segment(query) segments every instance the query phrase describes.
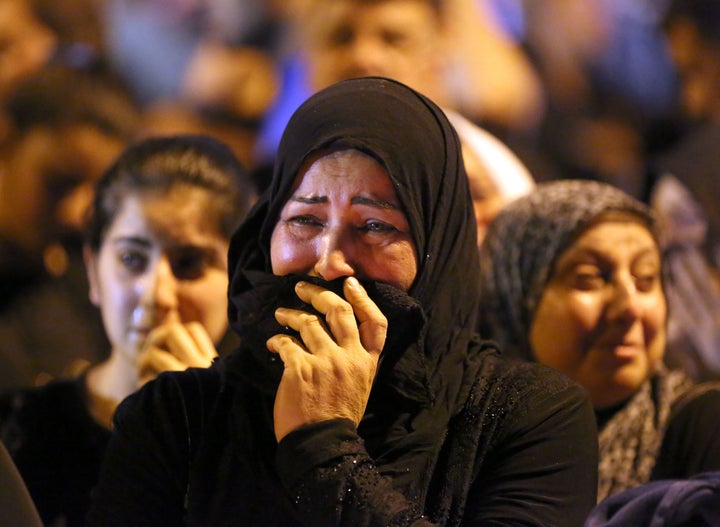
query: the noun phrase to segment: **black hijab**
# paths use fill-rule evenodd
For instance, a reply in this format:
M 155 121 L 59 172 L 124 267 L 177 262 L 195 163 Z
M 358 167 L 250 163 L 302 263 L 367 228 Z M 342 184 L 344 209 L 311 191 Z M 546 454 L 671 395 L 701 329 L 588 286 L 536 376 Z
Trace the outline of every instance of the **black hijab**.
M 418 273 L 408 294 L 421 306 L 426 322 L 408 350 L 396 350 L 397 362 L 380 366 L 382 370 L 392 369 L 391 378 L 398 394 L 430 407 L 438 398 L 451 402 L 457 394 L 454 381 L 463 363 L 476 321 L 479 280 L 475 225 L 471 200 L 457 136 L 442 111 L 429 99 L 396 81 L 375 77 L 342 81 L 313 95 L 294 113 L 285 130 L 278 151 L 271 184 L 232 239 L 229 254 L 230 286 L 230 324 L 237 328 L 239 314 L 248 311 L 241 306 L 243 295 L 254 285 L 247 278 L 248 271 L 272 272 L 269 251 L 271 235 L 303 162 L 312 153 L 325 148 L 354 148 L 372 156 L 387 170 L 398 198 L 407 217 L 417 251 Z

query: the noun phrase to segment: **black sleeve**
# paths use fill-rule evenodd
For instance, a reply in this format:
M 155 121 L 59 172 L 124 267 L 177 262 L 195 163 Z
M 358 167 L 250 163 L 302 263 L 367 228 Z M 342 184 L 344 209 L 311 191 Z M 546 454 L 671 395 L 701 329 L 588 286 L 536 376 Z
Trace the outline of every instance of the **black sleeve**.
M 183 525 L 184 498 L 188 479 L 188 461 L 189 457 L 188 434 L 183 410 L 185 402 L 173 376 L 162 375 L 122 402 L 115 414 L 113 435 L 107 448 L 98 484 L 93 493 L 93 500 L 87 519 L 87 527 L 136 527 L 166 525 Z
M 278 445 L 277 456 L 278 473 L 285 487 L 295 498 L 296 512 L 303 525 L 322 526 L 344 525 L 358 527 L 379 525 L 423 527 L 433 525 L 423 518 L 421 512 L 399 492 L 392 488 L 391 480 L 379 474 L 367 452 L 351 421 L 343 418 L 305 426 L 288 434 Z
M 653 479 L 685 478 L 705 472 L 720 470 L 720 383 L 708 383 L 695 386 L 687 397 L 681 398 L 674 410 L 664 437 L 659 456 L 653 472 Z
M 581 388 L 565 383 L 565 390 L 528 394 L 512 417 L 506 421 L 506 430 L 487 457 L 487 465 L 478 469 L 469 493 L 462 526 L 532 526 L 579 527 L 596 502 L 598 453 L 595 420 L 589 400 Z M 413 504 L 393 488 L 389 479 L 379 474 L 351 423 L 343 419 L 304 427 L 290 434 L 280 442 L 277 454 L 278 470 L 283 483 L 295 500 L 301 520 L 305 525 L 350 526 L 390 525 L 419 527 L 432 525 Z M 472 452 L 465 452 L 468 464 L 472 464 Z

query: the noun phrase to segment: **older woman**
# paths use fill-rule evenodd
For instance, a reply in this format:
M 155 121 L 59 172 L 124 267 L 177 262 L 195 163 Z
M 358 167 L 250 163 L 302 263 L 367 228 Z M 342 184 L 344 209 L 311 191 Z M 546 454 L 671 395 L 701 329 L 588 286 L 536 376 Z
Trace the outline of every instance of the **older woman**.
M 682 477 L 720 467 L 720 428 L 717 417 L 720 407 L 720 390 L 709 385 L 694 387 L 681 372 L 668 372 L 663 366 L 667 309 L 664 292 L 658 228 L 647 207 L 610 185 L 587 181 L 564 181 L 541 184 L 533 193 L 508 205 L 493 221 L 481 250 L 481 327 L 485 335 L 498 341 L 508 354 L 551 366 L 583 385 L 592 399 L 600 434 L 599 499 L 657 477 Z
M 271 186 L 230 242 L 230 322 L 242 339 L 239 349 L 210 368 L 160 376 L 121 406 L 115 417 L 115 431 L 89 520 L 89 525 L 284 525 L 579 525 L 595 501 L 597 449 L 591 407 L 580 387 L 550 369 L 530 364 L 507 362 L 476 336 L 478 277 L 475 223 L 458 140 L 445 115 L 430 100 L 399 83 L 378 77 L 340 82 L 313 96 L 297 110 L 284 133 Z

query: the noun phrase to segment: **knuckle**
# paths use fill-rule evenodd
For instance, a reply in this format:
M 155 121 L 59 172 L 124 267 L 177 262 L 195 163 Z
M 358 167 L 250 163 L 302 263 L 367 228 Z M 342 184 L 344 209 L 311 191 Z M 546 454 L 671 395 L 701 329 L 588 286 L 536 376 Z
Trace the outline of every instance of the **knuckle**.
M 332 305 L 328 311 L 327 316 L 337 318 L 343 318 L 351 316 L 354 316 L 354 311 L 351 305 L 347 302 L 343 302 Z
M 300 320 L 302 325 L 308 327 L 320 326 L 321 322 L 318 316 L 314 314 L 308 313 L 304 313 L 300 315 Z
M 380 329 L 387 331 L 388 327 L 389 327 L 388 320 L 384 315 L 379 315 L 375 321 L 375 325 Z

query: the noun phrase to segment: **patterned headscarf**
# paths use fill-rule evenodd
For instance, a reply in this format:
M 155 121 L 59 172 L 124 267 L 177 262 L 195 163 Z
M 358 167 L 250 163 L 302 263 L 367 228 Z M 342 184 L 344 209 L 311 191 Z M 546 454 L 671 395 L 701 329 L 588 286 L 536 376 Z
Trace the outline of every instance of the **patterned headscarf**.
M 558 259 L 585 230 L 611 212 L 627 214 L 646 226 L 660 247 L 659 232 L 654 218 L 646 206 L 618 189 L 603 183 L 581 180 L 568 180 L 540 184 L 534 192 L 509 204 L 496 218 L 490 227 L 481 250 L 481 334 L 497 341 L 509 355 L 528 360 L 534 360 L 529 338 L 533 318 Z M 680 372 L 669 372 L 661 365 L 630 399 L 599 424 L 599 462 L 598 500 L 648 481 L 656 461 L 669 418 L 672 402 L 689 387 L 688 379 Z
M 539 184 L 534 192 L 512 202 L 501 211 L 489 228 L 481 250 L 481 300 L 480 329 L 483 336 L 497 341 L 506 354 L 534 361 L 529 341 L 530 330 L 535 313 L 556 262 L 577 237 L 606 212 L 630 213 L 649 229 L 654 238 L 659 241 L 656 223 L 649 209 L 643 204 L 611 185 L 587 180 L 564 180 Z

